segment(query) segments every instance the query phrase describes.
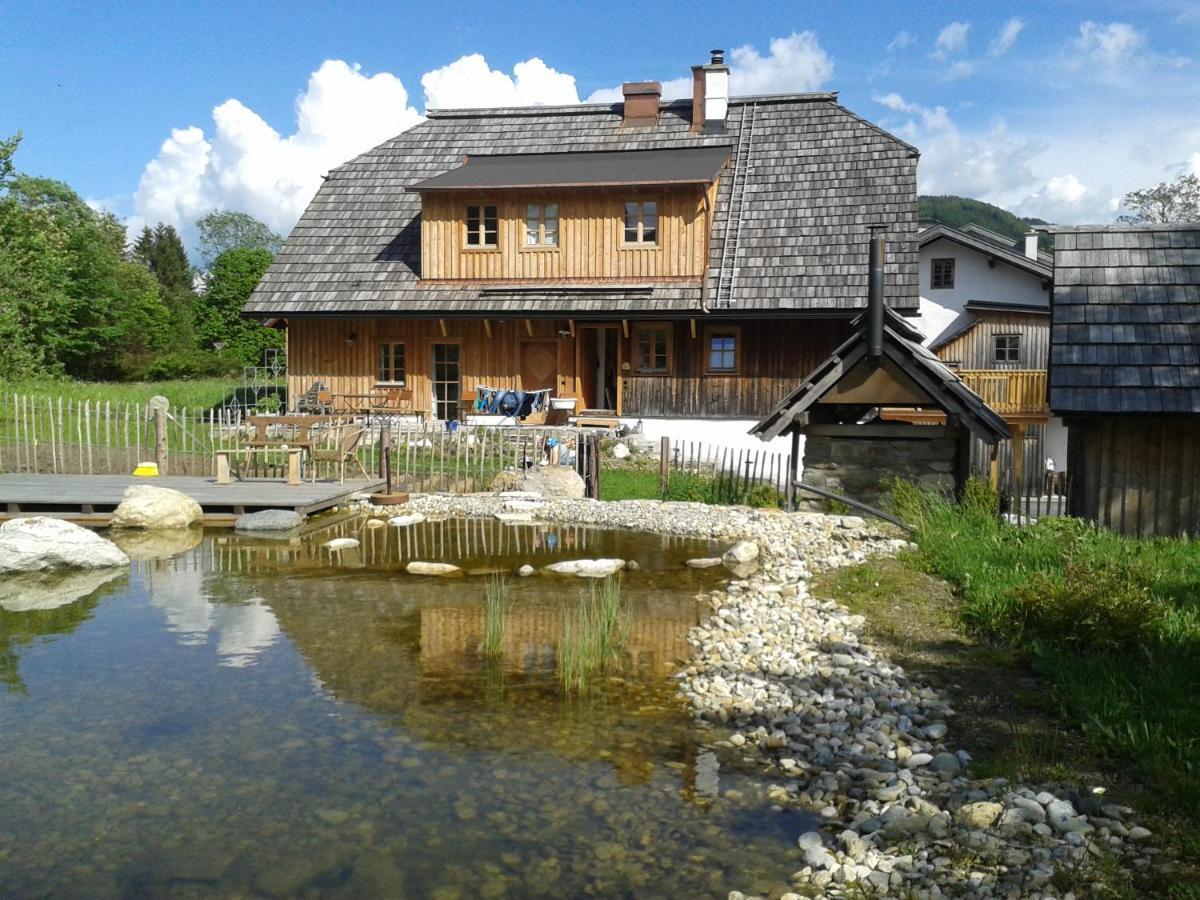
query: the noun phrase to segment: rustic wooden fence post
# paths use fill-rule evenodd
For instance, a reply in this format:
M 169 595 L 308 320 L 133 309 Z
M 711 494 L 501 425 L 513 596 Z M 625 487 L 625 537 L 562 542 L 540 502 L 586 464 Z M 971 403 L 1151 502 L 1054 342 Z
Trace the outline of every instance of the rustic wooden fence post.
M 601 462 L 600 437 L 597 433 L 588 436 L 589 462 L 586 496 L 596 499 L 600 499 Z
M 669 486 L 670 456 L 671 452 L 670 443 L 670 438 L 665 435 L 661 437 L 660 452 L 660 492 L 664 499 L 667 495 Z
M 164 397 L 153 397 L 150 403 L 154 419 L 155 445 L 155 461 L 160 475 L 167 475 L 168 434 L 167 421 L 167 409 L 168 403 Z

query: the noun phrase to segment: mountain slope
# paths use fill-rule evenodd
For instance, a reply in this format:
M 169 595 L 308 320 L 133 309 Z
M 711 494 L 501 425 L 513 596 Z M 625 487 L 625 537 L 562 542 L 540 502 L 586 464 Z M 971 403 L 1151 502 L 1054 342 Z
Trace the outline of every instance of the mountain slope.
M 1035 218 L 1021 218 L 1004 209 L 978 200 L 950 195 L 941 196 L 923 195 L 918 198 L 918 214 L 922 222 L 934 222 L 957 228 L 973 223 L 1019 241 L 1032 225 L 1046 225 L 1046 221 Z M 1038 240 L 1041 249 L 1052 250 L 1052 239 L 1044 235 Z

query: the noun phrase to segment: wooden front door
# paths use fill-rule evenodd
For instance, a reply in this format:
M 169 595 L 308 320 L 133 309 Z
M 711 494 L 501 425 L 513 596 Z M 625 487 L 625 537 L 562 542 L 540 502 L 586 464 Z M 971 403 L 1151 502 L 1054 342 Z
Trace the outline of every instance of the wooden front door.
M 433 343 L 432 349 L 433 418 L 441 420 L 459 420 L 462 395 L 461 356 L 461 345 L 457 343 Z
M 548 340 L 523 340 L 520 345 L 520 386 L 523 391 L 534 391 L 544 389 L 555 390 L 558 372 L 558 339 Z M 547 409 L 543 408 L 540 412 L 531 413 L 527 420 L 530 424 L 540 424 L 545 422 Z

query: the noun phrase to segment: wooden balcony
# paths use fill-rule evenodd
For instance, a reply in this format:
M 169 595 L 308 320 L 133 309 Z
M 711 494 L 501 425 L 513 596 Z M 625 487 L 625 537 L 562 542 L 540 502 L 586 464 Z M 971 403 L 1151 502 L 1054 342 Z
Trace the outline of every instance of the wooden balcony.
M 1047 395 L 1046 370 L 972 370 L 956 370 L 957 375 L 996 412 L 1011 424 L 1018 423 L 1036 424 L 1047 421 L 1049 414 Z M 891 408 L 881 411 L 884 420 L 926 423 L 944 422 L 944 417 L 939 411 Z

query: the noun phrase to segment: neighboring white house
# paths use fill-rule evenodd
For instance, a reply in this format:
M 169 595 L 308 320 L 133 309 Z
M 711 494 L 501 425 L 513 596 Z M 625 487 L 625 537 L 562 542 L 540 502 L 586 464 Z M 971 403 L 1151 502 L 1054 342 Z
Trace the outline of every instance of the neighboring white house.
M 1039 408 L 1045 409 L 1044 384 L 1049 361 L 1050 294 L 1053 282 L 1053 256 L 1039 250 L 1034 232 L 1018 242 L 974 224 L 958 229 L 938 224 L 923 228 L 918 235 L 920 314 L 913 324 L 926 336 L 925 344 L 948 365 L 965 373 L 1010 372 L 1043 373 L 1037 380 Z M 1030 434 L 1041 439 L 1041 451 L 1061 472 L 1066 460 L 1066 430 L 1059 418 L 1049 418 Z M 994 376 L 976 374 L 963 376 L 991 403 L 990 390 L 1010 389 Z M 1012 409 L 996 409 L 1008 418 L 1029 417 L 1028 403 L 1018 408 L 1015 396 Z M 1035 379 L 1027 378 L 1020 385 L 1033 385 Z

